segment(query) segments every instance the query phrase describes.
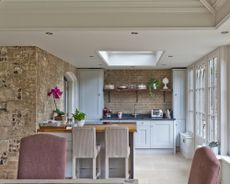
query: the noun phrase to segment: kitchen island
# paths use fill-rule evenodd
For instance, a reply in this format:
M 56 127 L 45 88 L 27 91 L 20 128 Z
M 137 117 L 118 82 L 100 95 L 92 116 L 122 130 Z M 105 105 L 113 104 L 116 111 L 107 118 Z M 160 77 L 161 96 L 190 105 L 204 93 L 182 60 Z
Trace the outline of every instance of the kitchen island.
M 130 178 L 134 178 L 134 147 L 135 149 L 134 142 L 134 134 L 136 131 L 136 123 L 134 122 L 128 122 L 130 123 L 108 124 L 86 124 L 85 127 L 94 127 L 96 128 L 96 132 L 97 144 L 101 146 L 100 157 L 101 155 L 101 178 L 105 178 L 105 167 L 104 169 L 105 163 L 105 137 L 104 132 L 106 127 L 113 126 L 123 126 L 128 128 L 129 130 L 129 143 L 130 149 L 129 168 Z M 36 131 L 39 133 L 47 133 L 66 138 L 68 142 L 67 155 L 66 177 L 69 178 L 73 177 L 72 176 L 72 133 L 71 135 L 72 130 L 65 127 L 49 127 L 43 126 L 45 127 L 41 127 Z M 112 177 L 118 177 L 123 173 L 124 169 L 124 160 L 122 159 L 111 159 L 110 162 L 111 167 L 111 171 L 110 172 Z M 88 178 L 90 177 L 91 171 L 91 164 L 90 160 L 85 159 L 82 162 L 81 168 L 82 167 L 84 171 L 82 174 L 83 177 Z

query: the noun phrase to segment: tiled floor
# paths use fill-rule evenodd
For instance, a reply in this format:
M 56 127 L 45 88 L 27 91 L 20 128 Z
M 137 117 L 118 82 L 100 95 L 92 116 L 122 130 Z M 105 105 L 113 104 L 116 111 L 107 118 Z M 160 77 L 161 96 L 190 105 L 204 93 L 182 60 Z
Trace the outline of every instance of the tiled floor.
M 181 154 L 171 155 L 173 154 L 165 153 L 155 153 L 137 152 L 135 156 L 135 178 L 139 179 L 139 184 L 186 184 L 188 180 L 188 177 L 191 164 L 191 160 L 187 160 L 183 158 Z

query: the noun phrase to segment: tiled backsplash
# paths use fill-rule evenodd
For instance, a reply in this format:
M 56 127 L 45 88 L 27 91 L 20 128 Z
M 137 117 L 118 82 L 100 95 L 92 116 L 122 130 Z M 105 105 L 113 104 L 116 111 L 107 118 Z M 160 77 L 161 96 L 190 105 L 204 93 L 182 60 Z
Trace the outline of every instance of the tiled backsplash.
M 105 107 L 110 108 L 114 114 L 120 111 L 127 113 L 134 113 L 134 105 L 137 113 L 149 113 L 151 109 L 158 108 L 165 110 L 169 108 L 170 110 L 172 107 L 172 92 L 166 92 L 165 99 L 164 103 L 163 92 L 158 90 L 153 97 L 149 96 L 148 91 L 142 91 L 138 92 L 138 102 L 136 102 L 136 92 L 118 92 L 114 91 L 110 92 L 110 100 L 109 95 L 107 91 L 104 92 L 104 97 Z M 168 86 L 171 90 L 172 84 L 172 74 L 171 70 L 167 70 L 162 70 L 106 70 L 104 77 L 104 84 L 114 84 L 116 88 L 117 86 L 124 85 L 128 86 L 130 85 L 147 84 L 150 78 L 158 79 L 162 81 L 163 78 L 166 77 L 169 79 L 169 84 Z M 163 89 L 163 84 L 160 85 L 159 89 Z

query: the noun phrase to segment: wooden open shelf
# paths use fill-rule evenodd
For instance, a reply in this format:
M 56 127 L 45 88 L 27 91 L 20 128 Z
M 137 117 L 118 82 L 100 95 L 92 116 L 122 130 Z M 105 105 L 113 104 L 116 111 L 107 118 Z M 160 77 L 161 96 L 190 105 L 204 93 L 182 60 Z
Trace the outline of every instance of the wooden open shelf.
M 148 89 L 129 89 L 131 88 L 123 89 L 116 88 L 114 89 L 104 89 L 104 91 L 108 93 L 108 100 L 110 104 L 111 100 L 111 92 L 122 92 L 120 93 L 127 92 L 132 92 L 136 93 L 136 104 L 138 101 L 138 93 L 140 92 L 144 92 L 148 93 Z M 156 89 L 155 92 L 162 92 L 163 94 L 163 98 L 165 103 L 165 97 L 167 92 L 172 92 L 172 89 L 166 89 L 168 90 L 160 89 Z

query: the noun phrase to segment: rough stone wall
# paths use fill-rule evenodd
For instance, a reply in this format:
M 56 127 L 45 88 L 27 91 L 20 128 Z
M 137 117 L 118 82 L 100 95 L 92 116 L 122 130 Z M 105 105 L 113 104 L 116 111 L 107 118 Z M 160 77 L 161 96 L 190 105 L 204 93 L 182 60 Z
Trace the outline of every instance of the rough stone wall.
M 64 81 L 63 79 L 65 72 L 75 72 L 76 68 L 60 59 L 47 52 L 35 47 L 0 47 L 0 178 L 16 178 L 17 174 L 18 156 L 18 152 L 20 145 L 20 139 L 25 136 L 33 134 L 36 132 L 36 122 L 46 119 L 49 119 L 54 108 L 52 100 L 47 97 L 48 90 L 56 85 L 63 89 Z M 59 103 L 59 107 L 63 107 L 62 99 Z
M 111 109 L 115 114 L 119 111 L 126 113 L 134 113 L 134 105 L 136 105 L 136 113 L 149 113 L 151 109 L 156 108 L 160 108 L 164 110 L 168 109 L 168 108 L 172 109 L 172 93 L 167 91 L 165 98 L 165 103 L 163 97 L 163 92 L 159 91 L 152 97 L 149 96 L 147 91 L 138 92 L 138 102 L 136 102 L 136 92 L 110 92 L 110 101 L 109 103 L 108 92 L 104 91 L 104 96 L 105 106 Z M 150 78 L 158 79 L 162 80 L 165 76 L 169 79 L 169 83 L 168 87 L 171 89 L 172 85 L 172 74 L 171 70 L 106 70 L 105 73 L 104 84 L 114 84 L 116 88 L 117 86 L 124 85 L 128 86 L 130 85 L 147 84 Z M 160 88 L 163 89 L 163 84 L 161 84 Z
M 35 133 L 36 109 L 36 56 L 35 58 L 36 53 L 34 47 L 0 47 L 0 178 L 15 178 L 17 165 L 18 153 L 19 145 L 21 137 Z
M 36 48 L 37 58 L 37 99 L 37 103 L 36 101 L 37 106 L 36 110 L 37 122 L 43 121 L 51 118 L 53 114 L 53 110 L 55 109 L 54 104 L 52 98 L 48 97 L 47 94 L 50 89 L 56 86 L 57 86 L 63 90 L 64 88 L 64 75 L 68 72 L 72 72 L 76 75 L 76 68 L 72 65 L 43 50 L 39 48 Z M 57 106 L 62 110 L 64 110 L 63 103 L 63 97 L 59 100 L 57 100 Z

